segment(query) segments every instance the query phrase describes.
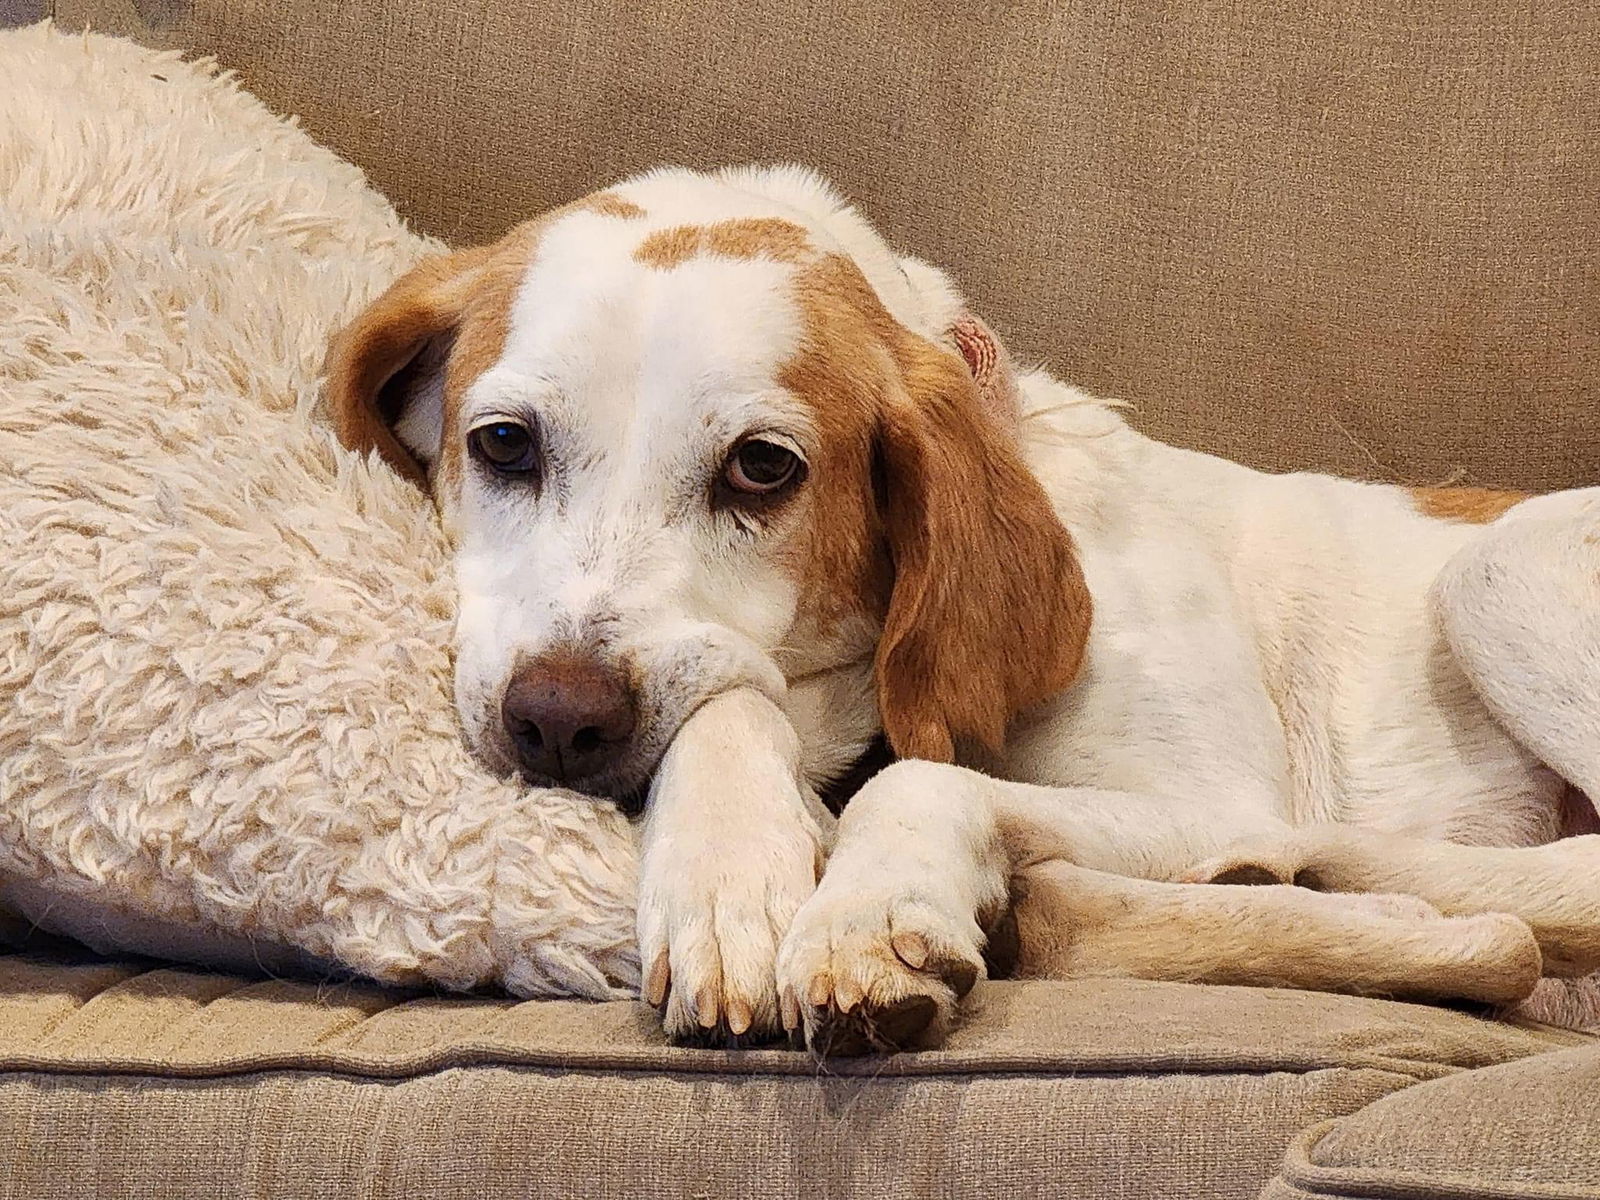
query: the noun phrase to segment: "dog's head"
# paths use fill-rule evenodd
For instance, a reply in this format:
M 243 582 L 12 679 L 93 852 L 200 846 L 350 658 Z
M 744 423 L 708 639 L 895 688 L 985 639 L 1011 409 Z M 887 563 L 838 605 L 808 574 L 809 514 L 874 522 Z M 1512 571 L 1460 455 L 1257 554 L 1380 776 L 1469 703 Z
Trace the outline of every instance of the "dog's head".
M 997 745 L 1012 714 L 1066 686 L 1077 668 L 1089 611 L 1070 540 L 1014 446 L 1015 386 L 1004 352 L 932 267 L 896 256 L 825 184 L 805 171 L 782 169 L 653 172 L 522 225 L 496 244 L 424 261 L 336 338 L 328 362 L 328 396 L 340 437 L 432 490 L 456 550 L 460 596 L 456 692 L 469 741 L 491 765 L 598 794 L 624 796 L 640 790 L 683 719 L 708 697 L 741 685 L 781 694 L 787 680 L 872 659 L 882 725 L 898 755 L 948 760 L 965 744 Z

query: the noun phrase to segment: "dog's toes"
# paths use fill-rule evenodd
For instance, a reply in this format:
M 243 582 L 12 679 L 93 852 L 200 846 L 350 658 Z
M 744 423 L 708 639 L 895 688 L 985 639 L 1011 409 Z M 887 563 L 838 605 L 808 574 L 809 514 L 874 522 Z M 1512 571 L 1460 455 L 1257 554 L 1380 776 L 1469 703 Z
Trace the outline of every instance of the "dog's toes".
M 770 978 L 760 983 L 733 978 L 725 974 L 708 973 L 696 982 L 685 979 L 681 987 L 676 977 L 659 1008 L 664 1032 L 675 1044 L 715 1048 L 739 1048 L 769 1043 L 786 1037 L 775 986 Z
M 959 1001 L 982 975 L 981 940 L 975 921 L 955 921 L 922 900 L 906 899 L 886 901 L 866 897 L 834 903 L 827 900 L 800 913 L 780 958 L 779 973 L 786 1008 L 814 1052 L 833 1057 L 928 1047 L 941 1041 L 953 1022 Z
M 674 876 L 656 872 L 654 886 L 640 888 L 640 957 L 646 965 L 643 997 L 660 1011 L 663 1028 L 670 1040 L 685 1045 L 735 1048 L 767 1043 L 785 1036 L 776 978 L 777 949 L 793 917 L 815 887 L 816 859 L 811 843 L 800 843 L 781 854 L 755 855 L 755 863 L 777 861 L 775 869 L 719 871 L 715 862 L 695 860 Z
M 890 1053 L 923 1045 L 930 1030 L 944 1019 L 939 1000 L 932 995 L 918 994 L 885 1005 L 863 1004 L 846 1013 L 826 1006 L 819 1010 L 808 1027 L 807 1040 L 814 1052 L 826 1057 L 849 1057 L 875 1053 Z
M 663 1030 L 674 1044 L 704 1048 L 740 1048 L 766 1044 L 784 1039 L 787 1035 L 779 1016 L 775 994 L 750 997 L 725 991 L 719 986 L 709 985 L 692 994 L 674 989 L 659 1008 Z
M 775 946 L 772 937 L 753 936 L 743 941 L 714 938 L 702 924 L 695 923 L 680 931 L 670 950 L 659 951 L 647 973 L 643 998 L 659 1010 L 665 1035 L 677 1044 L 705 1047 L 737 1047 L 761 1044 L 783 1037 L 774 972 Z
M 890 1053 L 938 1045 L 952 1024 L 958 1001 L 953 989 L 933 977 L 907 977 L 903 978 L 881 977 L 873 983 L 873 994 L 862 994 L 861 985 L 850 980 L 835 981 L 827 998 L 802 1008 L 804 1040 L 813 1052 L 823 1057 L 846 1057 L 874 1053 Z

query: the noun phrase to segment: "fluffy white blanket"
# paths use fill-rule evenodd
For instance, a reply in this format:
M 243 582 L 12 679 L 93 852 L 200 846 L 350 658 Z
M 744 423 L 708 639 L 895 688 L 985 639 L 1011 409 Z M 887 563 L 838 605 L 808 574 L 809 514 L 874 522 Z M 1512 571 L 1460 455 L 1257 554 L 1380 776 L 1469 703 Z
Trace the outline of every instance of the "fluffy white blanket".
M 0 490 L 0 897 L 35 922 L 100 943 L 225 961 L 287 948 L 388 981 L 429 981 L 454 988 L 500 983 L 519 995 L 615 996 L 633 990 L 635 846 L 627 823 L 611 809 L 570 795 L 532 792 L 483 773 L 461 746 L 451 700 L 452 588 L 441 534 L 426 500 L 384 468 L 347 457 L 314 418 L 319 366 L 329 332 L 431 245 L 410 233 L 357 171 L 269 112 L 217 69 L 100 36 L 71 36 L 39 25 L 0 36 Z

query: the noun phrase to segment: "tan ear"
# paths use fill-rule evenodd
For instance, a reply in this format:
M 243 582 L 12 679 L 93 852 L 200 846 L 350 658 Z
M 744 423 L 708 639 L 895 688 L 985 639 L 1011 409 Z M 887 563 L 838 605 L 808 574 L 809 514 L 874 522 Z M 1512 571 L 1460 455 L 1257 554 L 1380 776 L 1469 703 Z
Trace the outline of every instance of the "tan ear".
M 426 486 L 426 467 L 437 446 L 429 449 L 415 432 L 406 440 L 398 430 L 404 421 L 412 430 L 439 429 L 446 361 L 490 249 L 478 248 L 422 260 L 333 338 L 326 361 L 324 397 L 336 435 L 344 446 L 360 453 L 375 451 L 398 472 L 420 486 Z
M 907 396 L 890 407 L 881 434 L 880 453 L 885 475 L 884 519 L 895 576 L 876 661 L 879 707 L 887 737 L 898 756 L 950 761 L 968 745 L 999 751 L 1012 716 L 1067 688 L 1077 672 L 1088 635 L 1092 607 L 1070 535 L 1056 516 L 1042 487 L 1021 459 L 1010 433 L 986 411 L 972 376 L 957 357 L 924 344 L 907 371 Z

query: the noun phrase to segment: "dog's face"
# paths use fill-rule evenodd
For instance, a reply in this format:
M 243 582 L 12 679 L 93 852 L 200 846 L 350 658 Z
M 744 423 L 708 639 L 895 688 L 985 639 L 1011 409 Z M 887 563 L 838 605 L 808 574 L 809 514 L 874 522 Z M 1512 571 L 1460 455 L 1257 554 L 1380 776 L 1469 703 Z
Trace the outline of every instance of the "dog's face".
M 997 742 L 1012 711 L 1066 685 L 1080 654 L 1087 609 L 1067 539 L 1005 431 L 1009 381 L 982 326 L 961 322 L 959 303 L 937 272 L 896 259 L 821 183 L 797 171 L 650 174 L 526 224 L 495 245 L 426 262 L 402 279 L 337 339 L 329 360 L 329 398 L 341 436 L 431 487 L 457 552 L 457 702 L 470 743 L 490 765 L 603 796 L 637 796 L 679 725 L 707 697 L 744 685 L 781 697 L 787 681 L 874 658 L 884 726 L 900 753 L 948 759 L 960 738 Z

